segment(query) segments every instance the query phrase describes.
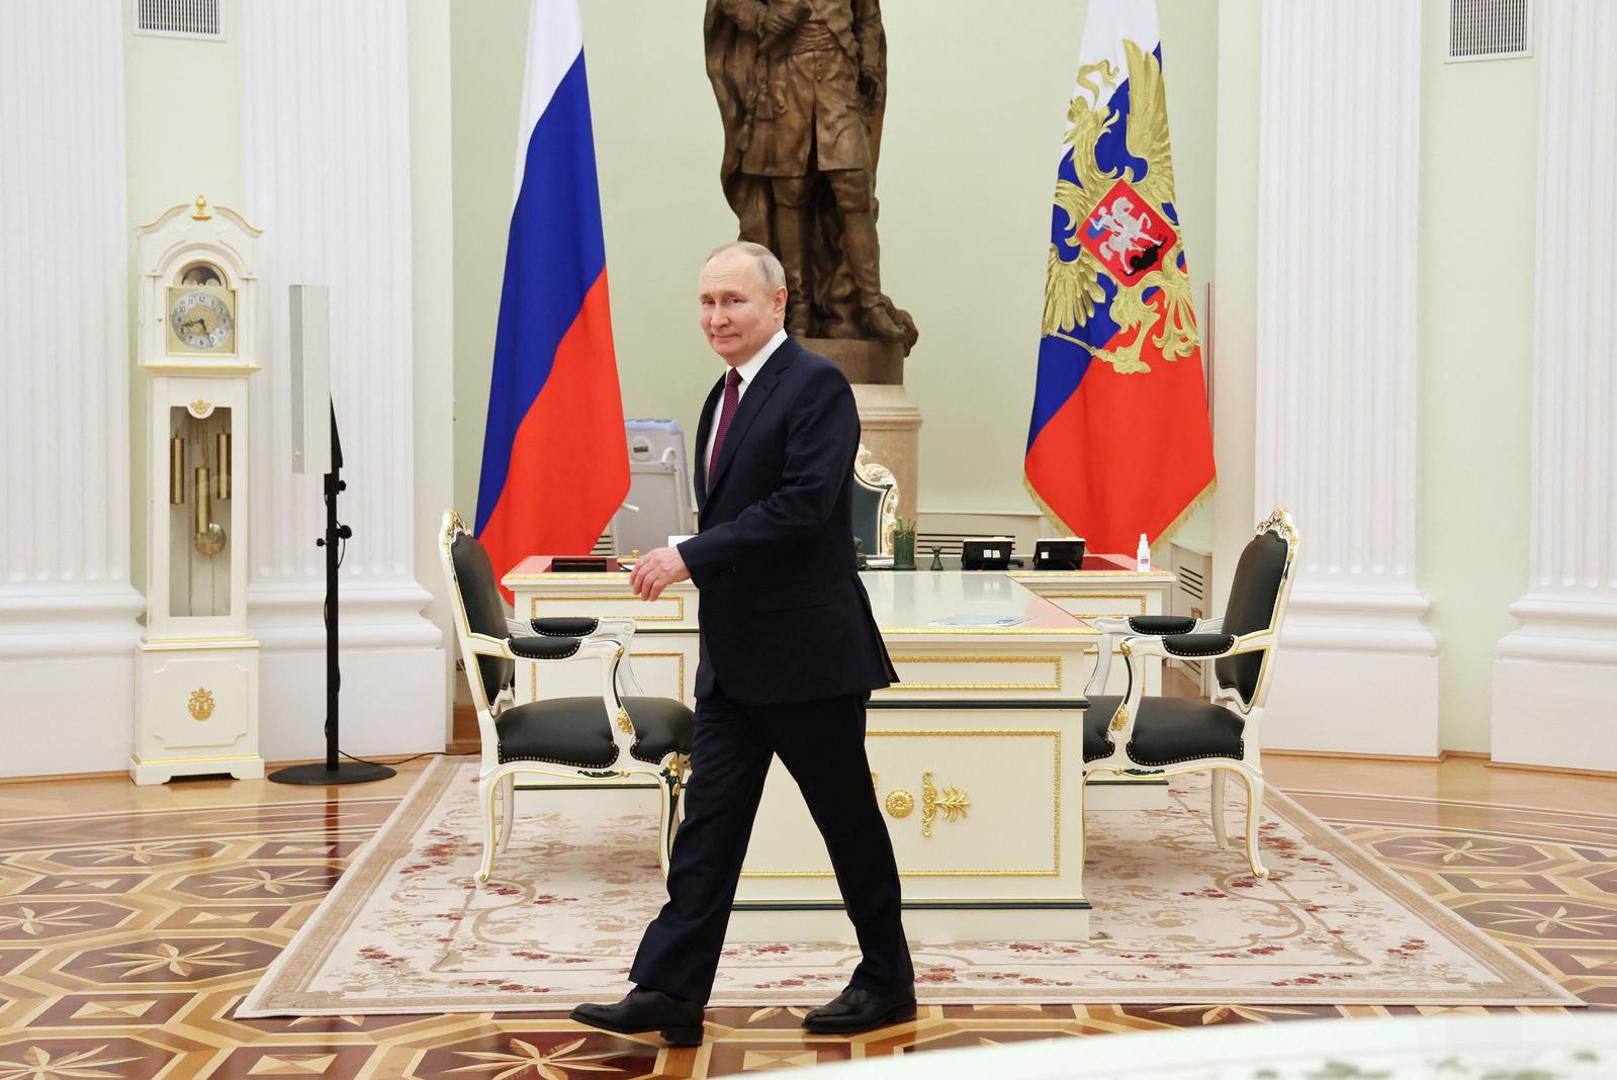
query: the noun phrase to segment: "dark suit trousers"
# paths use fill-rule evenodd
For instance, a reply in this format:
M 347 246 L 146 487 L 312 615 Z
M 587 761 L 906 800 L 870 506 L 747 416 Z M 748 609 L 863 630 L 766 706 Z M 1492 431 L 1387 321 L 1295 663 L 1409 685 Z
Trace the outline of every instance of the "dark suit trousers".
M 796 781 L 823 837 L 863 955 L 849 984 L 876 992 L 894 991 L 913 983 L 913 970 L 901 921 L 900 885 L 890 839 L 876 802 L 865 749 L 865 694 L 789 704 L 744 706 L 726 699 L 719 687 L 712 698 L 697 702 L 690 783 L 684 794 L 684 818 L 675 839 L 668 882 L 669 900 L 645 933 L 629 978 L 636 984 L 704 1004 L 710 995 L 744 856 L 772 756 L 777 754 Z

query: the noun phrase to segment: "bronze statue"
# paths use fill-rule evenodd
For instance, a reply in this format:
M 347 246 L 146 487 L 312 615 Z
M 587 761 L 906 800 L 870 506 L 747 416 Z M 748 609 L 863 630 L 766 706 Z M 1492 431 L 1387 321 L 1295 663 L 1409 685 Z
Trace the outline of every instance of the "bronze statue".
M 739 218 L 739 238 L 763 244 L 778 254 L 786 271 L 788 295 L 787 330 L 797 336 L 873 339 L 901 343 L 906 354 L 918 337 L 913 320 L 881 291 L 874 187 L 885 95 L 886 51 L 878 0 L 708 0 L 704 28 L 708 74 L 715 90 L 725 134 L 721 179 L 727 199 Z

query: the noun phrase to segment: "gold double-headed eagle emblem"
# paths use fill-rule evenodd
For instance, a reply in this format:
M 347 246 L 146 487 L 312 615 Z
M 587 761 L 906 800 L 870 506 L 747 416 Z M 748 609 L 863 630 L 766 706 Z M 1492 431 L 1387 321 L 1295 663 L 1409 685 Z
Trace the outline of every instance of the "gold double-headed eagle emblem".
M 1148 373 L 1152 366 L 1140 355 L 1148 339 L 1169 362 L 1195 355 L 1199 346 L 1187 273 L 1178 266 L 1182 243 L 1178 229 L 1168 227 L 1164 205 L 1173 202 L 1174 190 L 1167 110 L 1161 66 L 1155 55 L 1125 39 L 1130 95 L 1126 139 L 1129 155 L 1147 163 L 1139 174 L 1132 165 L 1107 170 L 1097 161 L 1096 145 L 1122 118 L 1109 104 L 1121 72 L 1107 59 L 1080 67 L 1064 140 L 1077 183 L 1059 177 L 1053 204 L 1066 214 L 1062 243 L 1068 250 L 1050 244 L 1042 333 L 1077 345 L 1121 374 Z M 1102 280 L 1109 279 L 1117 286 L 1108 315 L 1119 328 L 1111 348 L 1086 341 L 1072 332 L 1086 325 L 1106 298 Z M 1150 252 L 1149 269 L 1135 277 L 1126 258 L 1133 249 L 1144 246 Z M 1157 251 L 1146 245 L 1148 223 L 1155 222 L 1164 230 Z M 1085 246 L 1084 234 L 1108 236 L 1106 244 Z M 1147 302 L 1143 294 L 1158 289 Z

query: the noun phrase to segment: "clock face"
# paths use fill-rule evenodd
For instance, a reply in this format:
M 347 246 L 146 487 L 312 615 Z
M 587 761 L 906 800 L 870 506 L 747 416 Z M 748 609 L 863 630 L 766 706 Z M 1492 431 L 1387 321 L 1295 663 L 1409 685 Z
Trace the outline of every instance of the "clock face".
M 177 345 L 184 351 L 229 353 L 233 351 L 235 325 L 232 298 L 223 288 L 215 286 L 185 288 L 170 288 L 168 322 L 171 346 Z

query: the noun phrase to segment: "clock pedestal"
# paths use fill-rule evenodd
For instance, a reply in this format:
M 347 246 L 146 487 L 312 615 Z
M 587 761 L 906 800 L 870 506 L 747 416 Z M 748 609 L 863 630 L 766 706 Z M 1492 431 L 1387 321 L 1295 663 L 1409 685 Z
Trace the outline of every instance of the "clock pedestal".
M 137 784 L 161 783 L 176 776 L 226 773 L 241 779 L 264 776 L 258 729 L 258 642 L 249 635 L 246 622 L 247 524 L 251 477 L 248 379 L 256 372 L 257 282 L 250 266 L 257 231 L 229 208 L 210 208 L 199 197 L 196 206 L 178 205 L 138 232 L 137 264 L 140 277 L 137 346 L 141 363 L 151 377 L 148 416 L 148 553 L 146 634 L 137 648 L 134 751 L 129 770 Z

